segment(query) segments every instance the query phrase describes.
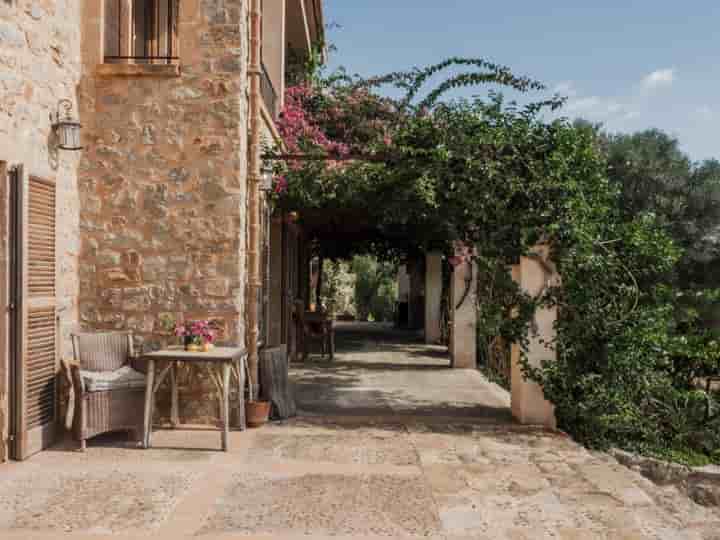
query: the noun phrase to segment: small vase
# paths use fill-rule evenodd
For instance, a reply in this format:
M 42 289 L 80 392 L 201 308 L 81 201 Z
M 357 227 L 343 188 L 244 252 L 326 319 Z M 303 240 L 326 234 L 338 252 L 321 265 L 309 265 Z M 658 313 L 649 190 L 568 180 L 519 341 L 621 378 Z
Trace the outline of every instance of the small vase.
M 214 349 L 214 344 L 210 343 L 204 343 L 203 347 L 202 345 L 202 349 L 204 352 L 208 352 Z
M 193 338 L 190 336 L 184 336 L 183 341 L 183 343 L 185 351 L 189 351 L 191 349 L 189 348 L 193 343 Z
M 189 352 L 200 352 L 202 351 L 202 347 L 203 346 L 192 343 L 188 345 L 186 349 Z

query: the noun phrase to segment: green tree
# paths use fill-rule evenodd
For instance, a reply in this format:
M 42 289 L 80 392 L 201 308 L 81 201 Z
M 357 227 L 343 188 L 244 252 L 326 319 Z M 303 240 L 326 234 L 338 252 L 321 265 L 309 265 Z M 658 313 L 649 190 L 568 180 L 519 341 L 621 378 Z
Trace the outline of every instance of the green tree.
M 620 208 L 626 220 L 642 212 L 652 212 L 684 253 L 677 268 L 677 285 L 684 288 L 720 285 L 720 276 L 713 274 L 707 266 L 720 258 L 720 162 L 712 160 L 694 164 L 680 148 L 678 140 L 659 130 L 653 129 L 633 134 L 609 135 L 601 134 L 602 143 L 608 159 L 608 178 L 621 189 Z
M 374 256 L 365 255 L 353 257 L 350 269 L 355 275 L 355 293 L 354 297 L 358 320 L 367 321 L 371 317 L 377 321 L 393 321 L 394 308 L 397 297 L 397 292 L 395 283 L 396 269 L 392 263 L 378 261 Z
M 355 316 L 354 295 L 354 285 L 355 279 L 353 274 L 351 274 L 348 263 L 344 261 L 325 260 L 324 263 L 322 291 L 323 305 L 332 313 L 337 316 Z

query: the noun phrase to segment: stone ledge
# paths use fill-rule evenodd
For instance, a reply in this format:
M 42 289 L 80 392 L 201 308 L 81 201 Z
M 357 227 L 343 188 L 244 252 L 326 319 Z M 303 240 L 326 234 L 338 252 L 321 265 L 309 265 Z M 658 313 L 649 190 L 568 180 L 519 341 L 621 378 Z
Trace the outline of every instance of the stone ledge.
M 695 467 L 690 467 L 653 458 L 638 455 L 617 449 L 612 449 L 609 453 L 621 464 L 638 472 L 658 485 L 673 485 L 686 494 L 697 503 L 706 506 L 713 506 L 720 507 L 720 467 L 715 466 Z
M 179 77 L 181 73 L 179 64 L 99 64 L 96 69 L 97 76 L 110 77 Z

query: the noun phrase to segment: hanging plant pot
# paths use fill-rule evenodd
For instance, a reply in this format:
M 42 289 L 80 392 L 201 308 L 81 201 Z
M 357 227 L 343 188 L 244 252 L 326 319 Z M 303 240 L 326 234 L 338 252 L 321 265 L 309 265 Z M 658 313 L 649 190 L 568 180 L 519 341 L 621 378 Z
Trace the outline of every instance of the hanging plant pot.
M 246 422 L 249 427 L 260 427 L 268 422 L 271 408 L 271 403 L 267 401 L 249 401 L 245 403 L 246 417 Z

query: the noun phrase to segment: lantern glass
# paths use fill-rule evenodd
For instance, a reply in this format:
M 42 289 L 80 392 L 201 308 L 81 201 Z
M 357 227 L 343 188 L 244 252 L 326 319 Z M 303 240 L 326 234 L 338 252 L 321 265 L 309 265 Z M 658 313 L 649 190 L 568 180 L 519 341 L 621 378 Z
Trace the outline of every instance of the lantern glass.
M 83 147 L 80 146 L 80 130 L 81 126 L 79 123 L 66 121 L 62 121 L 57 124 L 58 144 L 59 148 L 66 150 L 79 150 Z
M 72 111 L 73 106 L 71 101 L 67 99 L 63 99 L 58 102 L 58 109 L 56 115 L 50 114 L 52 124 L 52 128 L 57 138 L 57 147 L 64 150 L 81 150 L 80 139 L 80 133 L 81 125 L 77 120 L 73 118 Z M 64 113 L 61 113 L 61 109 L 64 109 Z
M 273 177 L 272 173 L 265 171 L 262 175 L 261 186 L 261 190 L 266 191 L 271 191 L 273 186 Z

